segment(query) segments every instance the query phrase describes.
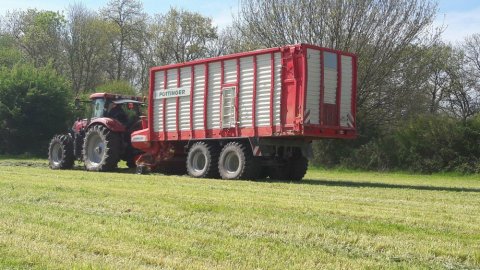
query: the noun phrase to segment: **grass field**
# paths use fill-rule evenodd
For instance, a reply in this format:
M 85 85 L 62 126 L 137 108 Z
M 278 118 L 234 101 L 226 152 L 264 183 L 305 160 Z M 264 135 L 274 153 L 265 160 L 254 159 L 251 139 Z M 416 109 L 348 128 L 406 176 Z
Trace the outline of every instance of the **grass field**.
M 15 160 L 4 158 L 0 160 L 0 269 L 188 269 L 342 269 L 398 268 L 480 269 L 480 176 L 432 176 L 310 170 L 302 183 L 234 181 L 155 175 L 135 175 L 123 170 L 117 173 L 91 173 L 80 170 L 54 171 L 47 168 L 45 160 Z

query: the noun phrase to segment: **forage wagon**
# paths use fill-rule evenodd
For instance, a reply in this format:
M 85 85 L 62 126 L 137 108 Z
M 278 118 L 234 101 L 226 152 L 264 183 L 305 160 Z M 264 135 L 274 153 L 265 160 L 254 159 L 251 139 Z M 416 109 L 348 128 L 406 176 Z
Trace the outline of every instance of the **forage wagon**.
M 150 83 L 148 107 L 148 117 L 143 119 L 141 129 L 132 133 L 131 140 L 132 146 L 144 152 L 137 160 L 138 170 L 161 168 L 176 171 L 186 170 L 191 177 L 220 177 L 224 179 L 250 179 L 268 177 L 278 179 L 301 180 L 306 172 L 309 158 L 312 154 L 311 141 L 324 138 L 352 139 L 356 137 L 356 91 L 357 57 L 351 53 L 305 44 L 294 45 L 247 52 L 152 68 L 150 72 Z

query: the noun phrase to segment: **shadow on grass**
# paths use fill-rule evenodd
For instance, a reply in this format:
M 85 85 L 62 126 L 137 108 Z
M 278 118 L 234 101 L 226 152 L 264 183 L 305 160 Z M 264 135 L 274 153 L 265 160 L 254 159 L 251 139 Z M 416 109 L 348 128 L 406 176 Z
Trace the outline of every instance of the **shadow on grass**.
M 435 186 L 415 185 L 391 184 L 386 183 L 370 182 L 339 181 L 326 180 L 310 179 L 304 179 L 303 181 L 297 182 L 293 182 L 294 184 L 311 185 L 335 186 L 340 187 L 352 187 L 359 188 L 363 187 L 370 188 L 379 188 L 402 189 L 424 190 L 433 191 L 440 191 L 463 192 L 480 192 L 480 188 L 474 188 L 452 187 Z M 282 182 L 273 180 L 268 182 Z

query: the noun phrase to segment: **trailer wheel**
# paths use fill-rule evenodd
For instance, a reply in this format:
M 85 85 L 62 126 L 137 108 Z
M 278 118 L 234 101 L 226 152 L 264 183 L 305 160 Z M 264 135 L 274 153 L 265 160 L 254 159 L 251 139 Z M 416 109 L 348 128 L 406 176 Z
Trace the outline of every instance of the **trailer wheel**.
M 301 181 L 305 175 L 307 171 L 308 167 L 308 159 L 301 155 L 302 156 L 298 157 L 291 158 L 289 164 L 290 164 L 289 179 L 289 180 L 294 181 Z
M 273 166 L 269 168 L 269 176 L 271 179 L 285 181 L 290 181 L 297 182 L 302 180 L 308 168 L 308 159 L 301 155 L 288 158 L 285 162 L 285 160 L 278 165 L 277 166 Z
M 218 161 L 218 146 L 204 142 L 195 142 L 189 150 L 186 162 L 187 171 L 190 176 L 198 178 L 214 178 L 218 177 L 217 167 Z
M 289 179 L 289 171 L 288 164 L 284 164 L 286 165 L 273 166 L 269 167 L 268 170 L 268 174 L 270 179 L 274 180 L 278 180 L 285 181 Z
M 185 164 L 186 164 L 185 158 L 182 159 L 184 160 L 172 161 L 165 161 L 160 164 L 159 165 L 157 169 L 160 173 L 167 175 L 184 175 L 186 172 L 186 168 Z
M 260 170 L 255 170 L 258 166 L 255 165 L 259 163 L 254 162 L 254 158 L 250 150 L 244 145 L 240 143 L 236 142 L 230 142 L 224 146 L 220 154 L 218 167 L 220 175 L 222 179 L 255 179 L 257 174 Z
M 85 136 L 83 147 L 83 158 L 86 170 L 91 171 L 110 171 L 116 168 L 120 158 L 121 139 L 119 135 L 109 130 L 105 127 L 100 125 L 96 125 L 88 130 Z
M 55 135 L 52 139 L 49 145 L 48 157 L 49 163 L 49 167 L 52 169 L 69 169 L 73 167 L 74 162 L 73 139 L 68 135 Z

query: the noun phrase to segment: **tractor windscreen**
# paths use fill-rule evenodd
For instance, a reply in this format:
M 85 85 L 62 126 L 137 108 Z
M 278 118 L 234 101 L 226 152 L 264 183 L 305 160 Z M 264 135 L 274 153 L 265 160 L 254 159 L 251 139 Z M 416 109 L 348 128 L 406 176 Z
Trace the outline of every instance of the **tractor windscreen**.
M 102 98 L 97 98 L 92 101 L 92 118 L 94 118 L 103 117 L 104 115 L 105 104 L 105 100 Z

